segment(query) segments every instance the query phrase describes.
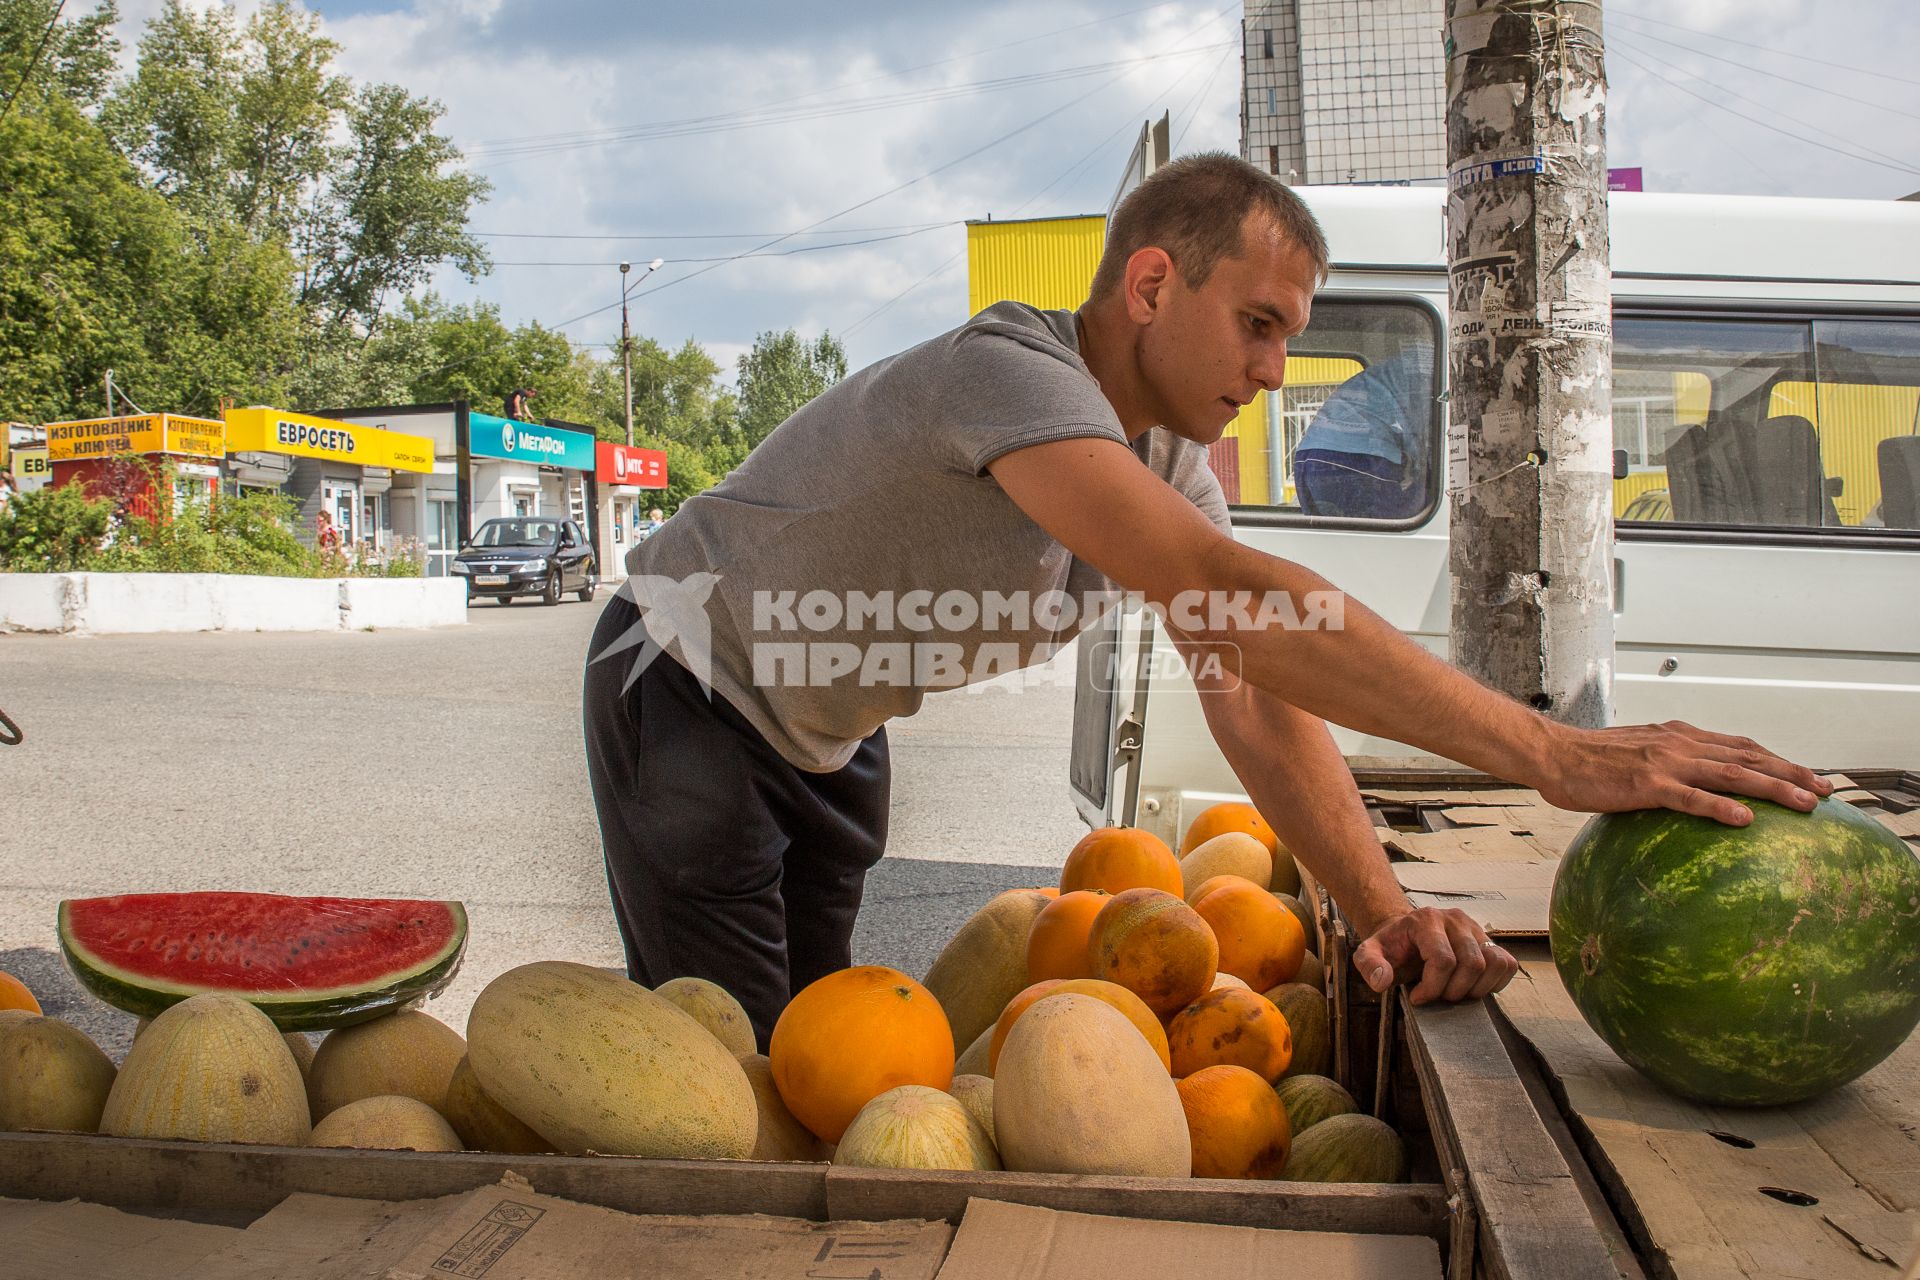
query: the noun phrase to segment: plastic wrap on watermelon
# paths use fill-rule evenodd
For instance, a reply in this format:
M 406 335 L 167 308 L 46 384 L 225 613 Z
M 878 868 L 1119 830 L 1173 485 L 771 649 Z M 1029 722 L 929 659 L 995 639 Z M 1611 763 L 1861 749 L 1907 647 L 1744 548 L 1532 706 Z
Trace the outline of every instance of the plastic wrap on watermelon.
M 237 892 L 131 894 L 63 901 L 57 914 L 61 952 L 78 980 L 104 1003 L 149 1018 L 181 1000 L 206 991 L 235 995 L 259 1007 L 283 1031 L 319 1031 L 363 1022 L 441 992 L 455 976 L 467 942 L 468 922 L 464 905 L 456 901 L 314 897 Z

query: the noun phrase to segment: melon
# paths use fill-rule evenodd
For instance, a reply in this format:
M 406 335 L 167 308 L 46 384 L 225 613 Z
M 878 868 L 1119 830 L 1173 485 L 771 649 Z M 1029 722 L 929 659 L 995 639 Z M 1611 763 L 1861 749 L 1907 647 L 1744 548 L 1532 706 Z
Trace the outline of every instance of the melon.
M 1320 958 L 1309 949 L 1302 961 L 1301 967 L 1293 980 L 1324 992 L 1327 986 L 1325 968 Z
M 309 1146 L 326 1147 L 449 1152 L 464 1149 L 457 1134 L 439 1112 L 414 1098 L 401 1096 L 375 1096 L 352 1101 L 333 1111 L 313 1127 Z
M 1548 916 L 1552 951 L 1562 982 L 1589 1026 L 1623 1059 L 1670 1092 L 1711 1105 L 1779 1106 L 1819 1096 L 1862 1075 L 1897 1049 L 1920 1022 L 1920 858 L 1886 827 L 1851 805 L 1827 798 L 1809 814 L 1751 799 L 1753 822 L 1743 829 L 1663 809 L 1598 815 L 1571 842 L 1555 877 Z
M 1277 893 L 1297 897 L 1301 894 L 1303 883 L 1299 868 L 1293 856 L 1285 847 L 1276 847 L 1273 859 L 1272 875 L 1267 887 Z M 1310 942 L 1313 936 L 1310 926 L 1307 931 Z
M 666 982 L 655 989 L 656 993 L 674 1004 L 703 1026 L 737 1057 L 757 1052 L 757 1042 L 749 1016 L 737 999 L 716 983 L 699 978 L 683 977 Z
M 1183 883 L 1183 897 L 1191 904 L 1199 887 L 1214 876 L 1231 875 L 1244 878 L 1263 890 L 1272 878 L 1273 855 L 1262 841 L 1244 832 L 1227 832 L 1208 839 L 1180 859 L 1180 867 Z
M 468 1022 L 470 1063 L 484 1091 L 517 1117 L 571 1155 L 592 1152 L 687 1159 L 745 1159 L 753 1152 L 758 1114 L 752 1086 L 738 1060 L 705 1029 L 668 1000 L 616 974 L 578 963 L 546 961 L 513 968 L 490 982 L 475 1001 Z
M 956 1075 L 969 1074 L 992 1078 L 991 1050 L 997 1027 L 997 1021 L 985 1028 L 956 1060 L 954 1070 Z
M 0 1019 L 0 1131 L 44 1130 L 95 1133 L 116 1075 L 114 1064 L 83 1032 L 59 1020 L 22 1011 L 20 1017 Z
M 1051 899 L 1037 890 L 1014 890 L 997 895 L 959 929 L 934 961 L 923 984 L 947 1014 L 955 1044 L 965 1046 L 993 1025 L 1008 1002 L 1027 986 L 1027 942 L 1035 918 Z
M 948 1091 L 967 1108 L 969 1113 L 997 1146 L 993 1118 L 993 1081 L 990 1076 L 969 1075 L 956 1075 Z
M 553 1152 L 554 1144 L 543 1138 L 488 1095 L 479 1083 L 468 1057 L 463 1055 L 454 1070 L 440 1111 L 466 1149 L 515 1154 Z
M 1295 1136 L 1332 1116 L 1359 1112 L 1358 1104 L 1349 1092 L 1334 1080 L 1323 1075 L 1302 1074 L 1283 1077 L 1275 1086 L 1278 1097 L 1287 1111 Z
M 1372 1116 L 1354 1113 L 1331 1116 L 1295 1135 L 1292 1151 L 1281 1176 L 1290 1182 L 1389 1183 L 1406 1181 L 1408 1164 L 1404 1142 L 1390 1126 Z
M 311 1129 L 304 1082 L 289 1047 L 271 1020 L 250 1002 L 228 994 L 204 993 L 182 1000 L 161 1012 L 132 1046 L 112 1086 L 100 1122 L 100 1133 L 115 1136 L 221 1142 L 306 1145 Z
M 310 1071 L 316 1052 L 315 1044 L 307 1032 L 285 1032 L 283 1037 L 294 1057 L 305 1079 Z M 153 1019 L 143 1016 L 137 1021 L 133 1038 L 137 1040 L 150 1024 Z
M 308 1074 L 309 1110 L 316 1123 L 339 1107 L 366 1098 L 380 1096 L 408 1096 L 437 1109 L 443 1105 L 456 1067 L 468 1051 L 460 1034 L 430 1015 L 417 1010 L 402 1010 L 375 1020 L 334 1031 L 322 1041 Z
M 757 1161 L 818 1162 L 826 1160 L 828 1149 L 817 1137 L 794 1117 L 780 1096 L 772 1071 L 771 1060 L 765 1055 L 756 1053 L 740 1056 L 739 1061 L 752 1086 L 758 1112 L 757 1136 L 750 1158 Z
M 1329 1001 L 1317 987 L 1297 982 L 1281 984 L 1266 992 L 1266 996 L 1286 1017 L 1293 1039 L 1292 1060 L 1281 1077 L 1306 1074 L 1325 1075 L 1331 1061 L 1331 1047 Z
M 1003 1163 L 1009 1170 L 1183 1178 L 1191 1176 L 1192 1145 L 1177 1087 L 1151 1046 L 1125 1016 L 1106 1003 L 1084 995 L 1067 994 L 1042 998 L 1017 1020 L 1006 1039 L 994 1079 L 994 1129 Z
M 209 992 L 238 996 L 264 1011 L 282 1031 L 323 1030 L 369 1020 L 443 990 L 457 970 L 467 939 L 467 916 L 460 902 L 288 896 L 256 893 L 204 892 L 137 894 L 63 901 L 58 909 L 58 933 L 63 954 L 80 983 L 107 1004 L 147 1018 L 192 995 Z
M 882 1093 L 862 1107 L 837 1144 L 833 1163 L 845 1167 L 941 1170 L 997 1170 L 1002 1166 L 992 1141 L 960 1101 L 944 1091 L 920 1085 L 902 1085 Z

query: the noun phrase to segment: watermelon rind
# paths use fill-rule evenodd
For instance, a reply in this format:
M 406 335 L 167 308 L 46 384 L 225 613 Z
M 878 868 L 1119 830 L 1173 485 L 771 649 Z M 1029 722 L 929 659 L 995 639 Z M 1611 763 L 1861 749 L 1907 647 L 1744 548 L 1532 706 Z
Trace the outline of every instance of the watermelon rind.
M 212 989 L 240 997 L 257 1007 L 283 1032 L 325 1031 L 368 1021 L 442 992 L 457 974 L 468 936 L 468 918 L 463 904 L 456 901 L 433 900 L 448 911 L 455 924 L 444 946 L 418 963 L 389 971 L 372 983 L 326 988 L 301 987 L 274 991 L 170 982 L 151 975 L 131 973 L 90 952 L 70 924 L 70 901 L 63 901 L 58 908 L 58 934 L 62 952 L 70 970 L 86 989 L 109 1006 L 149 1019 L 180 1001 Z
M 1871 815 L 1828 797 L 1810 815 L 1742 796 L 1755 816 L 1749 828 L 1734 828 L 1676 812 L 1655 810 L 1597 816 L 1570 844 L 1555 879 L 1549 912 L 1551 949 L 1563 984 L 1587 1023 L 1624 1061 L 1676 1095 L 1711 1105 L 1779 1106 L 1819 1096 L 1863 1074 L 1898 1048 L 1920 1023 L 1920 858 Z

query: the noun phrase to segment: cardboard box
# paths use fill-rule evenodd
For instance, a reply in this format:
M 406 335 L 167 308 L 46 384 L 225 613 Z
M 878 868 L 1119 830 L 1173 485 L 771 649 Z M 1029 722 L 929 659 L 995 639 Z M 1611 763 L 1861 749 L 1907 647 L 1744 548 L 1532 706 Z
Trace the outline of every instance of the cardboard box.
M 1410 1280 L 1443 1275 L 1437 1242 L 1423 1237 L 1306 1232 L 1118 1218 L 975 1199 L 971 1201 L 937 1280 L 1167 1280 L 1244 1280 L 1258 1276 L 1381 1277 Z
M 818 1222 L 761 1215 L 666 1216 L 629 1214 L 538 1194 L 522 1180 L 510 1176 L 499 1185 L 450 1198 L 402 1257 L 380 1273 L 382 1280 L 550 1280 L 637 1275 L 722 1280 L 934 1280 L 944 1258 L 954 1229 L 944 1221 Z

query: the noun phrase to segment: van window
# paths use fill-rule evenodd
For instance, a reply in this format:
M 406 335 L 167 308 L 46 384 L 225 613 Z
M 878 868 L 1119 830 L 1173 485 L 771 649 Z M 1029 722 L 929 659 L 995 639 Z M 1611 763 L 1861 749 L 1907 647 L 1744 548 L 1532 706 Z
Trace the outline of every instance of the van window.
M 1615 516 L 1622 523 L 1670 522 L 1766 529 L 1920 528 L 1913 495 L 1920 480 L 1920 321 L 1897 319 L 1752 319 L 1621 314 L 1616 316 L 1612 413 L 1616 448 L 1626 452 L 1629 474 L 1614 483 Z
M 1328 521 L 1366 524 L 1419 522 L 1431 514 L 1438 503 L 1441 420 L 1438 316 L 1429 308 L 1410 301 L 1322 297 L 1315 300 L 1310 328 L 1289 343 L 1284 387 L 1261 395 L 1245 408 L 1208 452 L 1229 504 L 1241 510 L 1315 517 L 1316 524 Z

